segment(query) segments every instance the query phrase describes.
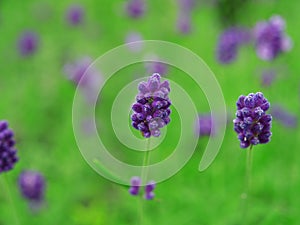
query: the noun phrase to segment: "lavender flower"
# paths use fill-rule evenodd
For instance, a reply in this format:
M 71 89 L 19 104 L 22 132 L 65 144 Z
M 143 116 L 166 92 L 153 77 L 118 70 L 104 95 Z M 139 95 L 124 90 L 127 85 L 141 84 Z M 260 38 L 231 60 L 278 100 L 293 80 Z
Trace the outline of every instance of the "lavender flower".
M 150 181 L 145 187 L 145 191 L 144 198 L 147 200 L 152 200 L 155 196 L 154 191 L 153 193 L 154 188 L 155 190 L 156 184 L 154 181 Z
M 6 172 L 13 169 L 14 165 L 18 160 L 17 154 L 16 156 L 17 151 L 14 147 L 15 143 L 14 139 L 14 135 L 13 131 L 8 128 L 8 123 L 5 121 L 0 121 L 0 175 L 2 172 Z
M 129 0 L 126 7 L 127 13 L 130 17 L 135 18 L 139 18 L 143 16 L 145 12 L 146 6 L 145 1 L 143 0 Z
M 132 177 L 131 180 L 131 186 L 129 190 L 129 192 L 131 195 L 135 195 L 134 196 L 139 194 L 139 190 L 141 185 L 141 179 L 138 177 Z
M 185 34 L 187 34 L 191 32 L 191 16 L 187 13 L 181 13 L 178 18 L 177 23 L 177 29 L 180 33 Z
M 237 133 L 241 148 L 246 148 L 251 145 L 255 145 L 259 144 L 268 143 L 270 140 L 271 134 L 271 130 L 270 132 L 272 118 L 271 115 L 265 113 L 270 108 L 270 104 L 266 98 L 265 98 L 261 92 L 257 92 L 256 94 L 251 93 L 247 96 L 241 95 L 237 102 L 237 106 L 236 119 L 233 120 L 234 124 L 234 129 Z
M 255 40 L 256 50 L 258 57 L 264 60 L 270 61 L 277 57 L 280 53 L 288 51 L 291 49 L 292 45 L 291 39 L 285 34 L 285 22 L 282 17 L 278 16 L 272 16 L 269 21 L 258 22 L 254 29 L 254 34 Z
M 19 187 L 20 191 L 24 198 L 25 198 L 31 202 L 41 203 L 44 199 L 45 185 L 45 180 L 43 176 L 39 172 L 31 171 L 25 171 L 20 174 L 18 182 Z
M 147 70 L 147 74 L 148 73 L 152 74 L 157 73 L 163 76 L 164 75 L 166 75 L 168 71 L 168 67 L 167 64 L 160 62 L 156 61 L 154 62 L 149 62 L 145 64 Z
M 38 35 L 34 32 L 30 31 L 26 31 L 22 33 L 18 41 L 18 47 L 19 51 L 22 56 L 28 56 L 33 54 L 36 52 L 38 45 L 38 40 L 39 42 Z
M 136 129 L 140 131 L 145 138 L 149 138 L 151 136 L 157 137 L 160 136 L 160 128 L 166 126 L 170 121 L 169 114 L 170 116 L 171 111 L 169 108 L 171 103 L 168 97 L 170 90 L 169 83 L 168 81 L 160 82 L 160 75 L 155 72 L 148 80 L 148 82 L 142 82 L 138 85 L 139 93 L 136 97 L 137 103 L 133 104 L 132 108 L 134 112 L 131 116 L 132 122 L 132 126 Z
M 206 114 L 204 115 L 199 115 L 196 122 L 196 131 L 197 135 L 202 136 L 209 136 L 214 134 L 215 133 L 213 117 L 212 119 L 211 114 Z
M 181 11 L 188 13 L 194 8 L 195 4 L 195 0 L 178 0 L 179 6 Z
M 223 64 L 228 64 L 232 62 L 236 59 L 238 51 L 238 48 L 242 45 L 247 43 L 251 40 L 251 36 L 247 29 L 242 28 L 234 27 L 233 27 L 226 30 L 220 35 L 216 51 L 218 61 Z
M 84 15 L 84 11 L 82 7 L 78 5 L 73 5 L 69 7 L 67 11 L 66 18 L 69 24 L 72 25 L 78 25 L 83 21 Z
M 279 105 L 276 105 L 272 107 L 271 110 L 274 120 L 276 121 L 276 120 L 283 124 L 284 126 L 288 127 L 293 128 L 297 127 L 297 116 L 284 109 L 285 108 Z

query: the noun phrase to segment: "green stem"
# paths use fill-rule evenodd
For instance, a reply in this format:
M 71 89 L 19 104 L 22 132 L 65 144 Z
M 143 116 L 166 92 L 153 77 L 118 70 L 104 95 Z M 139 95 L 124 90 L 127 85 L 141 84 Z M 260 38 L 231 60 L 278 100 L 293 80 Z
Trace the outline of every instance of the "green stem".
M 247 223 L 247 215 L 249 203 L 249 198 L 251 186 L 251 179 L 252 161 L 252 157 L 253 159 L 252 153 L 252 149 L 253 145 L 251 145 L 247 152 L 246 167 L 245 185 L 243 194 L 242 195 L 243 204 L 242 209 L 243 207 L 242 220 L 245 222 L 243 223 Z
M 19 225 L 20 223 L 18 218 L 16 209 L 13 201 L 12 196 L 8 183 L 7 179 L 6 174 L 2 174 L 0 177 L 0 181 L 1 181 L 3 187 L 3 191 L 2 194 L 3 192 L 6 196 L 7 201 L 8 199 L 9 204 L 11 207 L 12 212 L 12 216 L 14 219 L 14 224 Z
M 144 182 L 146 186 L 147 177 L 148 173 L 148 167 L 150 160 L 150 150 L 149 152 L 150 146 L 150 137 L 147 141 L 146 147 L 146 151 L 144 155 L 143 164 L 143 166 L 141 174 L 141 179 L 142 185 Z M 142 225 L 144 222 L 144 202 L 142 197 L 141 196 L 139 203 L 140 201 L 139 209 L 140 207 L 140 221 L 139 225 Z

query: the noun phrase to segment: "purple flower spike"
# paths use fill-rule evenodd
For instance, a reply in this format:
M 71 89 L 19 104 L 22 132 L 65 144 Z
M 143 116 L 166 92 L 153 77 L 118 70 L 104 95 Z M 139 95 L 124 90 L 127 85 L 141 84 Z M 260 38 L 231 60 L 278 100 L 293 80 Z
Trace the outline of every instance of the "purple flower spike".
M 131 195 L 135 195 L 134 196 L 139 194 L 139 190 L 141 185 L 141 179 L 138 177 L 132 177 L 131 180 L 131 186 L 129 190 L 129 192 Z
M 73 5 L 68 8 L 66 17 L 69 24 L 75 26 L 80 24 L 81 23 L 82 23 L 84 15 L 84 11 L 82 7 L 78 5 Z
M 145 187 L 145 191 L 144 198 L 147 200 L 152 200 L 155 196 L 154 192 L 153 192 L 156 186 L 156 183 L 154 181 L 150 181 Z
M 185 34 L 189 34 L 191 31 L 191 16 L 188 14 L 183 13 L 180 15 L 179 16 L 177 20 L 177 29 L 180 33 Z
M 270 129 L 271 127 L 272 119 L 271 115 L 265 113 L 269 108 L 270 104 L 266 98 L 265 98 L 261 92 L 257 92 L 256 94 L 251 93 L 247 96 L 240 96 L 237 102 L 237 106 L 236 119 L 233 120 L 234 124 L 234 129 L 238 136 L 239 141 L 240 139 L 240 144 L 241 148 L 246 148 L 252 145 L 267 143 L 270 141 L 271 133 Z
M 180 9 L 181 10 L 186 13 L 190 13 L 190 11 L 194 8 L 195 4 L 195 0 L 178 0 L 179 5 Z
M 38 36 L 35 32 L 27 31 L 21 35 L 19 39 L 18 44 L 19 51 L 22 56 L 28 56 L 33 54 L 36 52 L 38 45 L 38 40 L 39 42 Z
M 272 16 L 269 21 L 264 21 L 257 23 L 254 29 L 254 33 L 257 56 L 263 60 L 270 61 L 276 58 L 280 53 L 289 51 L 292 47 L 292 42 L 290 38 L 285 34 L 285 21 L 279 16 Z
M 154 74 L 152 73 L 157 73 L 163 76 L 167 74 L 168 70 L 168 68 L 167 64 L 163 63 L 156 61 L 158 62 L 150 62 L 145 64 L 147 71 L 147 73 Z
M 126 37 L 125 39 L 125 43 L 131 45 L 128 45 L 129 50 L 133 52 L 137 52 L 141 51 L 143 44 L 139 41 L 142 41 L 143 40 L 141 34 L 137 32 L 129 32 Z M 137 43 L 132 43 L 132 42 L 136 42 Z M 133 44 L 130 44 L 131 43 Z
M 143 16 L 145 12 L 146 6 L 145 1 L 143 0 L 129 0 L 126 7 L 127 13 L 130 17 L 135 18 L 139 18 Z
M 15 143 L 14 139 L 14 135 L 13 131 L 8 128 L 8 123 L 5 121 L 0 121 L 0 175 L 2 172 L 6 172 L 13 169 L 14 165 L 18 160 L 17 154 L 16 156 L 17 151 L 14 147 Z
M 238 51 L 238 48 L 242 45 L 248 43 L 251 39 L 251 35 L 249 31 L 247 29 L 235 27 L 233 27 L 226 30 L 220 35 L 216 51 L 218 61 L 223 64 L 228 64 L 232 62 L 236 59 Z
M 159 129 L 167 125 L 170 121 L 169 114 L 170 116 L 171 111 L 169 108 L 171 104 L 168 95 L 170 91 L 169 83 L 168 81 L 160 82 L 161 77 L 158 73 L 154 73 L 148 80 L 147 82 L 143 82 L 139 83 L 138 88 L 139 92 L 136 98 L 137 102 L 132 105 L 133 114 L 131 115 L 132 125 L 135 129 L 139 130 L 145 138 L 154 137 L 159 137 L 161 133 Z
M 43 201 L 44 199 L 45 185 L 45 180 L 43 176 L 39 172 L 31 171 L 25 171 L 20 174 L 18 182 L 20 191 L 23 196 L 23 197 L 32 202 L 34 202 L 38 203 Z

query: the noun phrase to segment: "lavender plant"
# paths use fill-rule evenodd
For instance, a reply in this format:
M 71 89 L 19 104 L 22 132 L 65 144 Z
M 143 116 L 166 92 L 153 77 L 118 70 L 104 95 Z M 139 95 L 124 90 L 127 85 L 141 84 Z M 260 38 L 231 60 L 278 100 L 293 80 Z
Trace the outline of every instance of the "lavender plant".
M 36 51 L 38 47 L 39 38 L 37 34 L 34 32 L 30 31 L 26 31 L 22 33 L 18 41 L 18 48 L 20 55 L 25 57 L 26 56 L 33 55 Z
M 66 18 L 67 21 L 70 25 L 75 26 L 76 26 L 83 22 L 84 16 L 84 9 L 79 5 L 72 5 L 67 9 Z

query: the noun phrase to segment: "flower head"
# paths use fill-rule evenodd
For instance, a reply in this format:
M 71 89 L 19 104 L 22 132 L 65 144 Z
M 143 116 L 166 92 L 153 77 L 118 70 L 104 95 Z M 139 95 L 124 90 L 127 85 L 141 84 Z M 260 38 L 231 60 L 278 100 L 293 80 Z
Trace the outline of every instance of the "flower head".
M 127 13 L 130 17 L 134 18 L 138 18 L 143 16 L 145 12 L 146 5 L 144 0 L 129 0 L 126 7 Z
M 251 38 L 251 36 L 247 29 L 237 27 L 233 27 L 226 30 L 220 35 L 216 51 L 218 61 L 223 64 L 227 64 L 233 62 L 236 58 L 238 52 L 238 48 L 242 45 L 249 42 Z
M 150 181 L 150 183 L 149 181 L 145 187 L 145 191 L 144 198 L 147 200 L 152 200 L 155 196 L 154 192 L 153 192 L 156 186 L 156 183 L 154 181 Z
M 134 112 L 131 116 L 132 121 L 132 125 L 135 129 L 140 130 L 142 134 L 145 138 L 149 138 L 151 136 L 157 137 L 160 136 L 160 128 L 166 126 L 170 121 L 169 114 L 170 116 L 171 111 L 169 108 L 171 104 L 168 95 L 170 91 L 169 82 L 167 81 L 161 82 L 159 74 L 155 73 L 149 78 L 147 82 L 141 82 L 138 86 L 139 93 L 136 97 L 137 103 L 133 104 L 132 109 Z
M 22 56 L 28 56 L 34 54 L 36 51 L 38 46 L 38 42 L 39 40 L 38 35 L 34 32 L 30 31 L 26 31 L 22 33 L 18 41 L 18 47 L 19 51 Z
M 215 131 L 214 124 L 215 126 L 213 118 L 212 119 L 211 114 L 206 114 L 204 115 L 199 115 L 196 122 L 196 131 L 197 135 L 202 136 L 209 136 L 214 134 Z
M 241 95 L 237 102 L 237 106 L 236 119 L 233 120 L 234 124 L 234 129 L 238 135 L 238 139 L 240 140 L 240 144 L 241 148 L 246 148 L 251 145 L 255 145 L 260 144 L 267 143 L 270 141 L 271 133 L 270 129 L 271 127 L 272 118 L 270 114 L 266 114 L 266 112 L 269 108 L 270 104 L 266 98 L 265 98 L 261 92 L 257 92 L 256 94 L 251 93 L 247 96 Z
M 178 18 L 177 21 L 177 29 L 180 33 L 185 34 L 189 34 L 191 31 L 191 16 L 187 13 L 181 13 Z
M 9 170 L 13 169 L 14 165 L 18 160 L 17 154 L 16 156 L 17 151 L 14 147 L 15 143 L 14 139 L 14 135 L 13 131 L 8 128 L 8 123 L 5 121 L 0 121 L 0 173 L 9 171 Z
M 140 178 L 135 176 L 136 177 L 132 177 L 131 180 L 131 186 L 129 190 L 129 193 L 132 195 L 137 195 L 139 194 L 139 190 L 141 185 L 141 180 Z
M 129 189 L 129 193 L 134 196 L 140 195 L 139 194 L 141 185 L 141 181 L 140 177 L 135 176 L 131 178 L 131 185 Z M 144 198 L 147 200 L 151 200 L 153 199 L 155 195 L 153 191 L 154 191 L 156 184 L 154 181 L 151 181 L 146 184 L 145 189 Z
M 79 25 L 83 20 L 84 15 L 84 11 L 82 7 L 79 5 L 73 5 L 69 7 L 67 11 L 66 18 L 69 24 L 72 25 Z
M 36 202 L 40 202 L 43 201 L 44 197 L 45 187 L 45 180 L 43 176 L 39 172 L 31 171 L 25 171 L 20 174 L 18 182 L 19 187 L 20 191 L 24 198 L 25 198 L 30 201 Z
M 297 127 L 297 116 L 292 114 L 292 113 L 288 111 L 283 107 L 280 105 L 275 105 L 271 108 L 271 112 L 275 121 L 277 120 L 278 121 L 285 126 L 290 128 L 294 128 Z
M 133 42 L 137 42 L 132 45 L 128 45 L 129 50 L 133 52 L 137 52 L 141 50 L 142 49 L 142 45 L 143 45 L 140 41 L 144 40 L 142 39 L 142 35 L 140 33 L 136 32 L 130 32 L 126 35 L 125 39 L 125 43 L 128 44 L 132 43 Z
M 254 29 L 254 36 L 255 40 L 256 50 L 258 57 L 264 60 L 270 61 L 277 57 L 280 53 L 288 51 L 291 49 L 292 45 L 291 39 L 285 34 L 285 22 L 282 17 L 278 16 L 272 16 L 269 21 L 265 21 L 257 23 Z

